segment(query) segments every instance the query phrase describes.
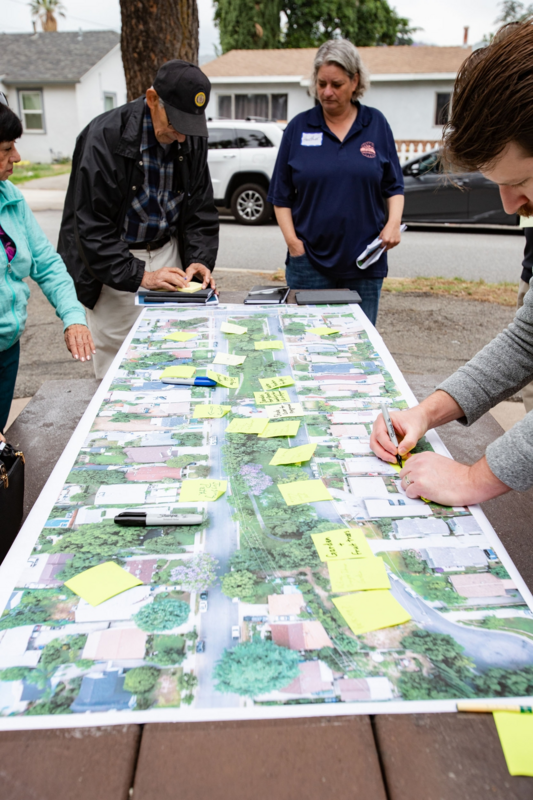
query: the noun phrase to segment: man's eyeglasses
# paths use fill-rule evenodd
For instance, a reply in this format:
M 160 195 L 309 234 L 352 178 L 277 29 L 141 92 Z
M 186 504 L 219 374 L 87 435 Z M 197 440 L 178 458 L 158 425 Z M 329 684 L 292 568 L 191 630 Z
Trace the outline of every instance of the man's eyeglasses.
M 0 104 L 2 104 L 8 107 L 9 107 L 9 104 L 6 96 L 1 90 L 0 92 Z

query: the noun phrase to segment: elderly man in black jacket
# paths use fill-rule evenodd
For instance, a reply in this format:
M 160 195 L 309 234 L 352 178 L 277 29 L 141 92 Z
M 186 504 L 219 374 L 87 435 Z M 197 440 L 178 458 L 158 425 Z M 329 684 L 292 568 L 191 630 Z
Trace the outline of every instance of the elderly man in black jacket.
M 63 217 L 58 248 L 75 283 L 78 297 L 87 309 L 87 321 L 98 352 L 94 359 L 96 378 L 103 377 L 138 315 L 140 309 L 134 305 L 134 293 L 140 288 L 172 290 L 185 287 L 194 278 L 213 288 L 215 284 L 212 274 L 217 254 L 219 225 L 207 162 L 207 128 L 204 109 L 209 99 L 210 83 L 197 66 L 174 59 L 162 65 L 147 95 L 95 118 L 78 137 Z

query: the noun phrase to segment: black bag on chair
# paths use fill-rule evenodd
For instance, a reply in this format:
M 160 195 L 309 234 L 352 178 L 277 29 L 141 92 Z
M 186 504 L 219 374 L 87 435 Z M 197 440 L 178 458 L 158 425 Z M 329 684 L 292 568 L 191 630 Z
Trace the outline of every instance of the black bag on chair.
M 23 515 L 24 485 L 24 475 L 25 461 L 23 453 L 15 450 L 12 446 L 0 441 L 0 563 L 2 562 L 14 541 L 21 527 Z

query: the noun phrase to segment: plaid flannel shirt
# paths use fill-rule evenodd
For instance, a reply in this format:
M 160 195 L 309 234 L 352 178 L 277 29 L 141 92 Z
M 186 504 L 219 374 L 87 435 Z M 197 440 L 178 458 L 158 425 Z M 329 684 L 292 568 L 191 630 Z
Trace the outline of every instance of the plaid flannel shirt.
M 145 100 L 141 146 L 141 150 L 145 177 L 143 184 L 139 189 L 125 218 L 123 234 L 122 238 L 129 243 L 152 242 L 174 234 L 179 214 L 179 205 L 183 198 L 183 193 L 173 192 L 174 163 L 173 150 L 180 145 L 176 143 L 165 149 L 156 139 L 149 108 Z

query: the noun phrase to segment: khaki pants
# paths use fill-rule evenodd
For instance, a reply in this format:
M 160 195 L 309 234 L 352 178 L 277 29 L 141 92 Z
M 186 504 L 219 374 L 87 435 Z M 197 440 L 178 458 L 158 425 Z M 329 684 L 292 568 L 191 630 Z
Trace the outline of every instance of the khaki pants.
M 96 353 L 93 357 L 95 376 L 99 380 L 104 377 L 122 344 L 143 309 L 135 305 L 135 296 L 134 292 L 119 291 L 104 284 L 94 310 L 87 309 L 87 323 L 94 341 Z M 167 244 L 155 251 L 137 250 L 131 249 L 131 254 L 145 263 L 146 271 L 153 272 L 164 267 L 182 267 L 176 239 L 172 238 Z
M 526 413 L 527 413 L 533 409 L 533 382 L 531 382 L 523 387 L 521 391 Z M 517 302 L 517 308 L 520 308 L 523 304 L 525 295 L 529 289 L 529 284 L 521 279 L 519 284 L 519 288 Z

